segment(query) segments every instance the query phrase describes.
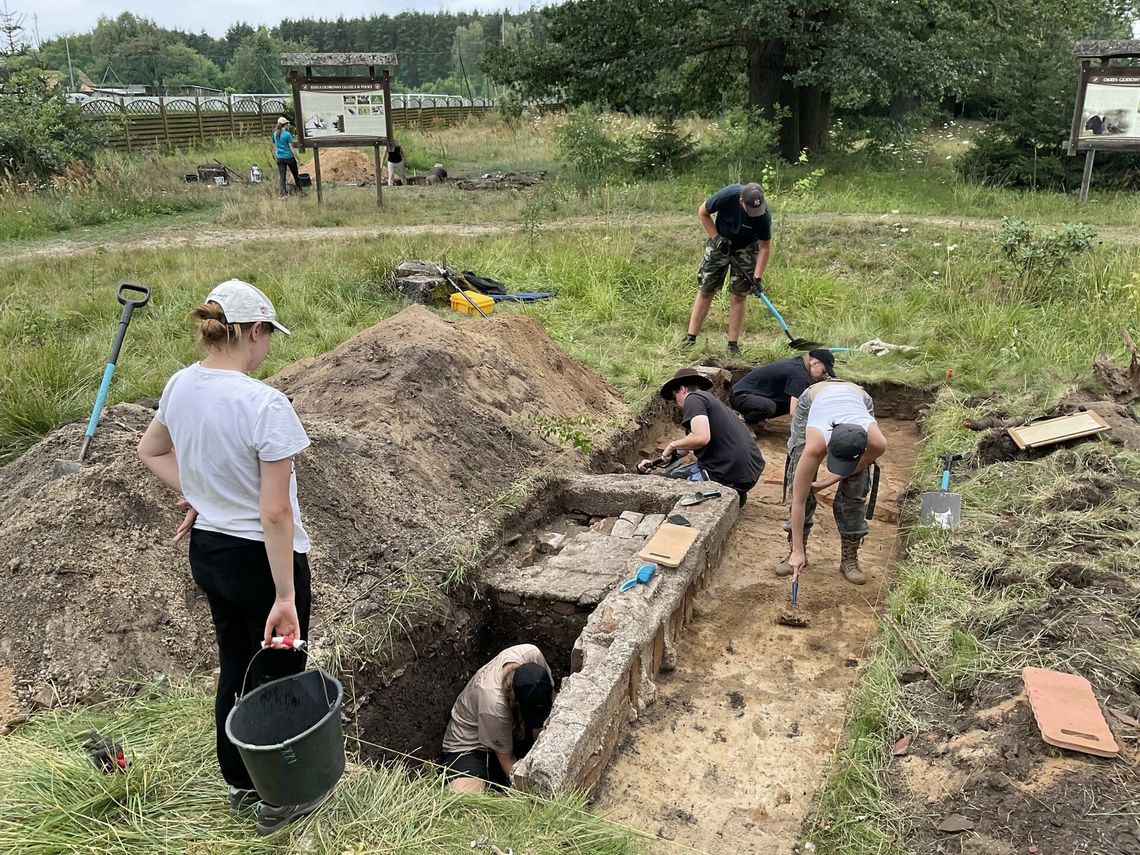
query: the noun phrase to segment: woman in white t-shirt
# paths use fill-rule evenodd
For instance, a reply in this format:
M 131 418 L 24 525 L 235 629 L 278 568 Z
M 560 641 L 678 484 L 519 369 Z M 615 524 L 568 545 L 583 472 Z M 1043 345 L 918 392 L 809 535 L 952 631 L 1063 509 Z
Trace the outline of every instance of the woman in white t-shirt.
M 219 284 L 190 316 L 199 322 L 199 343 L 207 352 L 205 358 L 177 372 L 166 384 L 158 410 L 139 444 L 139 457 L 156 475 L 184 497 L 187 514 L 172 540 L 177 543 L 189 534 L 189 560 L 194 580 L 207 595 L 218 642 L 220 670 L 215 702 L 217 755 L 234 811 L 257 804 L 258 830 L 262 834 L 313 811 L 323 799 L 306 805 L 272 806 L 260 803 L 237 749 L 225 736 L 225 722 L 253 654 L 276 635 L 307 639 L 310 602 L 309 542 L 299 514 L 293 458 L 311 442 L 285 394 L 247 375 L 265 360 L 274 331 L 290 332 L 277 321 L 273 303 L 256 287 L 236 279 Z M 280 650 L 259 656 L 247 689 L 267 680 L 299 672 L 305 666 L 302 653 Z

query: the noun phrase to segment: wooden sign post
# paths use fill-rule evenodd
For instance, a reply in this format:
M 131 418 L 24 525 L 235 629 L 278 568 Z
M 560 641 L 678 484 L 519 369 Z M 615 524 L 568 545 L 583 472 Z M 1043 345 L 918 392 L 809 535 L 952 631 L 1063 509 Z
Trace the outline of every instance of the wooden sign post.
M 1073 55 L 1082 60 L 1068 150 L 1070 156 L 1084 150 L 1086 156 L 1079 198 L 1081 206 L 1087 202 L 1096 151 L 1140 151 L 1140 62 L 1140 40 L 1121 40 L 1117 41 L 1083 41 L 1076 44 Z M 1125 65 L 1109 65 L 1114 61 L 1127 60 Z
M 381 147 L 387 148 L 393 141 L 390 68 L 397 66 L 396 56 L 392 54 L 346 52 L 342 53 L 298 53 L 281 55 L 281 64 L 291 69 L 289 77 L 291 83 L 299 149 L 313 148 L 315 177 L 318 205 L 323 203 L 319 150 L 324 147 L 372 147 L 374 155 L 377 206 L 382 206 Z M 367 72 L 357 75 L 322 75 L 312 73 L 321 68 L 340 70 L 363 67 Z

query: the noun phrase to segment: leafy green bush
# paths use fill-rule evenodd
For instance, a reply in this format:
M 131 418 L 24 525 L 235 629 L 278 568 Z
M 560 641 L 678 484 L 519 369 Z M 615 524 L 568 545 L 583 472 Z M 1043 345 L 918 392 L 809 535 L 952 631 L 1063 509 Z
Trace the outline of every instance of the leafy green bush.
M 1030 299 L 1046 298 L 1053 295 L 1060 285 L 1068 284 L 1069 280 L 1064 274 L 1074 258 L 1093 251 L 1099 234 L 1095 227 L 1087 224 L 1066 224 L 1056 229 L 1037 230 L 1031 223 L 1018 219 L 1003 217 L 1000 232 L 997 241 L 1002 254 L 1017 274 L 1016 287 L 1021 298 Z
M 705 165 L 728 170 L 738 181 L 753 181 L 765 163 L 772 159 L 778 143 L 779 135 L 779 121 L 767 121 L 756 112 L 737 109 L 727 113 L 722 121 L 711 129 L 700 151 L 700 159 Z
M 593 182 L 625 173 L 628 169 L 630 146 L 604 114 L 599 113 L 592 105 L 586 104 L 576 108 L 568 114 L 567 120 L 556 132 L 558 153 L 561 159 L 569 165 L 574 177 Z
M 79 107 L 68 102 L 62 90 L 49 85 L 39 70 L 15 57 L 8 60 L 11 74 L 0 90 L 0 173 L 15 181 L 30 184 L 39 184 L 52 176 L 61 174 L 70 162 L 79 161 L 89 164 L 105 140 L 106 125 L 87 122 L 82 118 Z
M 1029 141 L 1012 139 L 998 128 L 987 128 L 977 139 L 969 151 L 958 161 L 957 170 L 964 178 L 991 186 L 1002 187 L 1022 187 L 1034 189 L 1072 191 L 1080 186 L 1084 158 L 1070 156 L 1058 145 L 1039 147 Z M 1119 190 L 1140 188 L 1140 155 L 1118 152 L 1098 155 L 1092 182 L 1094 188 Z

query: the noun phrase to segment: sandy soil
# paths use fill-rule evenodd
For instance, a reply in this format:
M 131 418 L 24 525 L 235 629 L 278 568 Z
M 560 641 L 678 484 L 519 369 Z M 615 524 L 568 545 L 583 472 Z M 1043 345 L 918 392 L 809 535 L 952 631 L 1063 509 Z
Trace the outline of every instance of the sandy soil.
M 896 548 L 895 527 L 876 520 L 859 556 L 869 581 L 863 588 L 850 585 L 838 574 L 839 542 L 828 506 L 821 507 L 809 549 L 809 566 L 800 582 L 800 614 L 811 621 L 807 629 L 789 629 L 774 622 L 787 605 L 789 582 L 772 574 L 786 547 L 779 479 L 785 457 L 786 419 L 774 421 L 760 443 L 768 465 L 765 480 L 754 488 L 727 544 L 725 555 L 708 589 L 696 602 L 694 622 L 677 647 L 678 670 L 660 677 L 658 702 L 628 729 L 595 796 L 595 809 L 611 818 L 699 850 L 766 853 L 789 851 L 842 730 L 848 697 L 876 628 L 875 611 L 888 583 L 887 568 Z M 893 505 L 911 477 L 917 432 L 913 423 L 881 420 L 891 446 L 884 462 L 879 506 Z
M 536 320 L 522 316 L 463 322 L 447 320 L 416 304 L 360 333 L 326 354 L 291 365 L 268 381 L 291 396 L 313 444 L 297 461 L 299 503 L 313 543 L 314 628 L 321 635 L 349 617 L 382 619 L 396 611 L 412 623 L 416 604 L 433 614 L 449 614 L 442 592 L 406 605 L 399 594 L 419 576 L 431 577 L 451 566 L 458 549 L 505 511 L 493 503 L 529 471 L 559 458 L 560 446 L 540 435 L 530 418 L 615 417 L 625 406 L 615 388 L 561 351 Z M 85 465 L 78 473 L 53 480 L 52 460 L 74 457 L 84 423 L 61 426 L 0 471 L 0 662 L 11 669 L 19 702 L 96 699 L 125 681 L 212 667 L 214 647 L 206 603 L 187 572 L 185 547 L 168 543 L 179 518 L 172 493 L 144 469 L 134 450 L 153 413 L 150 402 L 117 405 L 105 411 Z

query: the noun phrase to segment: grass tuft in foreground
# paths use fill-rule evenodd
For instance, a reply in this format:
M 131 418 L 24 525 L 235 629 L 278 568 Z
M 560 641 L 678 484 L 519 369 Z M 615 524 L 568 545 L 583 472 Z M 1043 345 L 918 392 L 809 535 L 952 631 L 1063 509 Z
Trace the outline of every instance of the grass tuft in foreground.
M 513 793 L 508 796 L 461 797 L 445 789 L 436 774 L 412 775 L 400 767 L 382 768 L 352 764 L 330 802 L 312 817 L 268 839 L 254 834 L 252 814 L 236 818 L 231 816 L 215 761 L 211 699 L 182 686 L 162 690 L 154 696 L 61 711 L 42 712 L 6 740 L 0 759 L 0 851 L 12 855 L 129 853 L 135 855 L 180 853 L 233 855 L 377 853 L 438 853 L 471 852 L 471 843 L 481 837 L 505 850 L 509 847 L 537 855 L 572 853 L 615 855 L 634 851 L 628 832 L 583 811 L 583 800 L 572 795 L 548 802 Z M 104 774 L 93 767 L 81 746 L 91 728 L 124 743 L 131 765 L 125 774 Z

